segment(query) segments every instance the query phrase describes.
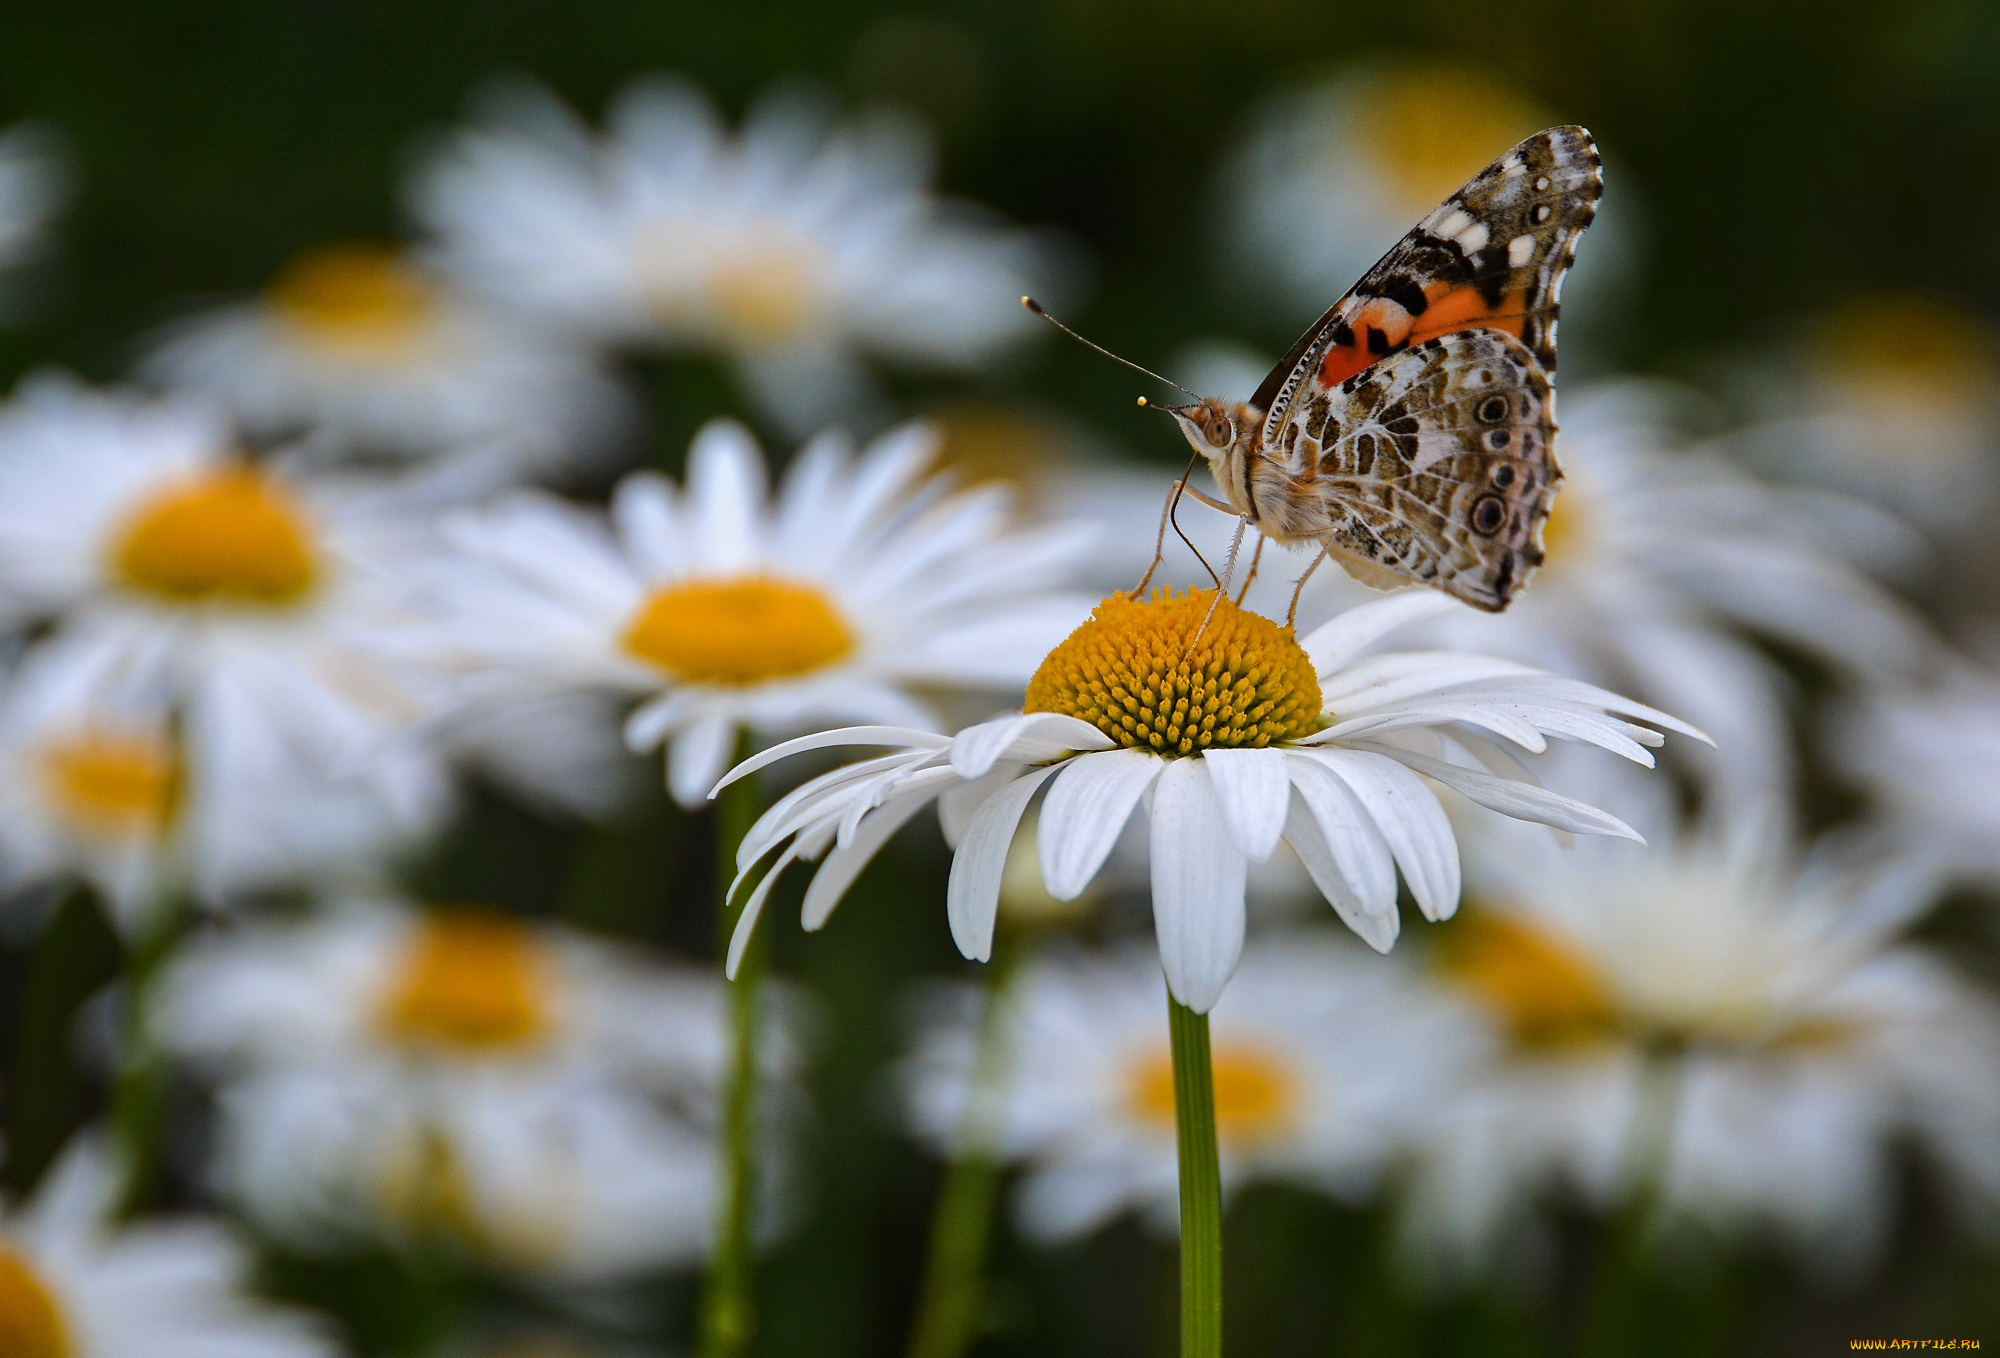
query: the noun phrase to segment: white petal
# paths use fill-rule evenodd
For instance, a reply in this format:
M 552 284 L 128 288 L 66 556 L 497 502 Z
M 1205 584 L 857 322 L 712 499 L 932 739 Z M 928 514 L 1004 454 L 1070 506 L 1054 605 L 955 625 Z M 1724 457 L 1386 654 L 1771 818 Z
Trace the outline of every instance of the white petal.
M 1391 950 L 1400 929 L 1400 917 L 1392 893 L 1387 910 L 1371 910 L 1354 894 L 1334 858 L 1316 820 L 1302 797 L 1292 797 L 1284 839 L 1293 849 L 1317 887 L 1335 909 L 1341 920 L 1373 949 L 1383 954 Z M 1328 772 L 1328 781 L 1338 781 Z
M 1245 905 L 1248 865 L 1225 826 L 1205 761 L 1197 759 L 1170 759 L 1155 783 L 1151 809 L 1151 873 L 1156 935 L 1169 988 L 1182 1005 L 1204 1014 L 1217 1002 L 1240 959 L 1246 926 Z
M 1608 812 L 1530 784 L 1459 766 L 1411 752 L 1383 747 L 1379 752 L 1456 790 L 1479 805 L 1517 819 L 1537 821 L 1569 832 L 1614 836 L 1645 842 L 1638 832 Z
M 927 789 L 883 804 L 866 817 L 856 832 L 826 859 L 808 888 L 802 908 L 802 924 L 805 931 L 818 931 L 825 923 L 853 881 L 894 834 L 933 798 Z
M 1283 832 L 1292 796 L 1283 750 L 1271 749 L 1210 749 L 1203 753 L 1226 825 L 1239 849 L 1253 862 L 1265 862 L 1275 849 Z
M 1393 854 L 1381 833 L 1350 787 L 1317 759 L 1301 754 L 1288 755 L 1288 771 L 1298 798 L 1313 819 L 1339 873 L 1362 911 L 1373 918 L 1397 913 L 1397 874 Z
M 1389 845 L 1418 904 L 1428 919 L 1441 921 L 1456 912 L 1461 888 L 1460 868 L 1454 831 L 1435 795 L 1414 773 L 1384 756 L 1363 751 L 1329 750 L 1312 753 L 1348 783 L 1377 825 Z
M 951 743 L 947 737 L 915 728 L 880 726 L 858 726 L 819 732 L 785 741 L 755 755 L 733 768 L 708 792 L 710 797 L 735 781 L 794 754 L 827 747 L 876 745 L 910 749 L 943 749 Z
M 963 729 L 952 741 L 951 765 L 968 779 L 982 776 L 1004 757 L 1012 762 L 1040 763 L 1066 753 L 1110 749 L 1116 744 L 1091 724 L 1065 714 L 1047 713 L 1021 714 L 1016 713 Z
M 799 839 L 788 845 L 772 864 L 742 907 L 730 940 L 725 969 L 727 979 L 734 980 L 765 903 L 785 869 L 803 854 L 804 839 Z M 746 873 L 740 871 L 730 887 L 732 896 Z
M 1300 645 L 1323 675 L 1348 663 L 1360 650 L 1401 627 L 1463 606 L 1435 590 L 1419 589 L 1398 592 L 1384 599 L 1370 601 L 1348 609 L 1300 639 Z
M 674 738 L 668 752 L 668 784 L 674 800 L 684 809 L 697 808 L 706 798 L 708 790 L 727 769 L 736 737 L 736 724 L 726 716 L 712 715 L 698 720 L 682 730 Z
M 688 458 L 687 490 L 703 570 L 710 571 L 741 569 L 754 563 L 759 552 L 758 529 L 766 493 L 766 475 L 761 450 L 747 428 L 734 421 L 717 419 L 703 426 L 693 441 Z
M 1097 874 L 1139 801 L 1166 762 L 1152 753 L 1122 749 L 1083 754 L 1058 765 L 1064 771 L 1051 787 L 1038 822 L 1041 872 L 1046 890 L 1058 901 L 1073 901 Z
M 994 793 L 971 818 L 954 856 L 947 889 L 947 915 L 952 934 L 964 957 L 983 962 L 990 959 L 999 894 L 1008 851 L 1019 822 L 1036 790 L 1058 769 L 1052 767 L 1034 771 Z

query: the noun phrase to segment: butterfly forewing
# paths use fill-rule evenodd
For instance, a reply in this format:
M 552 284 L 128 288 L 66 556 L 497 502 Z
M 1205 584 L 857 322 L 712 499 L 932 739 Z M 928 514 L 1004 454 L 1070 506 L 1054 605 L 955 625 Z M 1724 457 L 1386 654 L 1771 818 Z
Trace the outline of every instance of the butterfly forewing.
M 1555 337 L 1561 281 L 1573 260 L 1576 238 L 1593 218 L 1602 190 L 1601 159 L 1587 130 L 1572 126 L 1549 129 L 1523 141 L 1426 216 L 1294 345 L 1250 402 L 1264 413 L 1261 445 L 1275 451 L 1285 447 L 1285 424 L 1315 388 L 1324 394 L 1374 364 L 1428 338 L 1475 326 L 1515 336 L 1548 372 L 1556 367 Z
M 1432 584 L 1485 611 L 1500 611 L 1542 559 L 1541 533 L 1559 473 L 1551 453 L 1555 431 L 1552 388 L 1540 363 L 1524 344 L 1504 332 L 1474 327 L 1422 341 L 1301 402 L 1294 453 L 1307 468 L 1294 483 L 1298 492 L 1317 495 L 1325 516 L 1319 541 L 1371 584 L 1377 574 Z

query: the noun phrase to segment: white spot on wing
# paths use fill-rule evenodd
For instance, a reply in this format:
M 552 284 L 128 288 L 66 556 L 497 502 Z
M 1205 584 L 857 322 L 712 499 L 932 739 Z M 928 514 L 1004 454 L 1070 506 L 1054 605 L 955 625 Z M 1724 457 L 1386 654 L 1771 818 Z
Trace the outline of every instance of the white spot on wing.
M 1508 248 L 1508 259 L 1510 267 L 1517 268 L 1525 266 L 1532 256 L 1535 244 L 1535 237 L 1531 234 L 1523 234 L 1510 241 Z
M 1453 209 L 1438 219 L 1432 230 L 1438 235 L 1446 239 L 1458 239 L 1463 231 L 1474 224 L 1470 215 L 1460 209 Z
M 1488 241 L 1490 233 L 1486 224 L 1482 222 L 1472 222 L 1453 237 L 1465 255 L 1470 255 L 1484 248 Z

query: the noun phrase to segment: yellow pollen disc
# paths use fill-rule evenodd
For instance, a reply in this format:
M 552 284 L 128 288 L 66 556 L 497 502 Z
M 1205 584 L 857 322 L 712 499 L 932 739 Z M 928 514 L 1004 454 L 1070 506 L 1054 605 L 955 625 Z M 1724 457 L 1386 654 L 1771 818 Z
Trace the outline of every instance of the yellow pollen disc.
M 1946 399 L 1990 392 L 1996 383 L 1996 358 L 1994 337 L 1975 317 L 1959 309 L 1923 296 L 1890 294 L 1858 297 L 1828 312 L 1816 326 L 1812 339 L 1816 355 L 1831 380 L 1866 392 L 1883 391 Z
M 70 1358 L 75 1352 L 62 1311 L 46 1282 L 19 1252 L 0 1244 L 0 1358 Z
M 856 640 L 841 612 L 824 592 L 811 585 L 760 576 L 721 580 L 694 580 L 666 586 L 647 599 L 623 634 L 622 645 L 628 653 L 676 679 L 691 683 L 745 685 L 800 676 L 839 662 L 853 652 Z
M 345 356 L 361 358 L 401 356 L 421 341 L 435 318 L 440 301 L 436 288 L 389 247 L 348 243 L 304 253 L 287 266 L 268 289 L 267 298 L 276 316 L 298 338 Z
M 1592 530 L 1589 508 L 1582 503 L 1586 496 L 1579 486 L 1566 484 L 1554 496 L 1542 533 L 1542 544 L 1544 551 L 1544 568 L 1554 567 L 1558 568 L 1574 554 L 1585 549 Z
M 524 922 L 495 912 L 461 908 L 435 911 L 416 930 L 385 991 L 379 1013 L 379 1027 L 389 1037 L 410 1045 L 455 1049 L 465 1052 L 497 1052 L 531 1047 L 547 1036 L 553 1022 L 555 979 L 545 945 Z
M 167 488 L 142 505 L 113 537 L 112 564 L 116 576 L 131 588 L 177 603 L 215 602 L 271 606 L 295 603 L 310 592 L 318 576 L 313 539 L 304 514 L 281 487 L 251 467 L 236 466 Z
M 1322 696 L 1314 667 L 1291 631 L 1204 590 L 1178 595 L 1162 592 L 1142 602 L 1119 592 L 1102 602 L 1088 620 L 1046 656 L 1028 685 L 1025 707 L 1028 712 L 1061 712 L 1089 722 L 1121 745 L 1181 757 L 1209 748 L 1263 747 L 1308 735 L 1321 727 Z
M 724 249 L 708 270 L 706 282 L 709 301 L 721 330 L 737 340 L 755 346 L 770 346 L 793 340 L 809 329 L 819 315 L 825 264 L 817 247 L 810 241 L 786 232 L 766 232 Z
M 170 825 L 181 803 L 185 770 L 171 740 L 127 734 L 89 733 L 50 743 L 41 753 L 42 770 L 50 802 L 67 821 L 83 831 L 99 834 L 161 833 Z
M 1531 1047 L 1567 1046 L 1604 1038 L 1618 1030 L 1618 1017 L 1603 981 L 1589 961 L 1552 934 L 1518 918 L 1491 910 L 1466 913 L 1437 933 L 1438 961 L 1443 973 L 1498 1013 L 1518 1043 Z
M 1297 1119 L 1299 1099 L 1298 1081 L 1292 1065 L 1279 1054 L 1249 1043 L 1216 1042 L 1211 1051 L 1213 1089 L 1218 1139 L 1225 1144 L 1243 1148 L 1267 1142 L 1285 1133 Z M 1171 1129 L 1175 1123 L 1175 1100 L 1171 1054 L 1162 1048 L 1132 1071 L 1128 1091 L 1131 1108 L 1142 1121 Z
M 1361 138 L 1371 158 L 1399 195 L 1398 215 L 1424 214 L 1523 138 L 1547 124 L 1536 108 L 1514 90 L 1469 67 L 1425 65 L 1387 70 L 1366 81 L 1357 92 Z

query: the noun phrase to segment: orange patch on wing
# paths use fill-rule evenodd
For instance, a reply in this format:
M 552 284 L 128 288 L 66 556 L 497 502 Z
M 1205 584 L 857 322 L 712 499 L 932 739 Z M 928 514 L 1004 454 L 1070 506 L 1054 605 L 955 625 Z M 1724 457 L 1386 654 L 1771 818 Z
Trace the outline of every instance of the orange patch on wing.
M 1367 347 L 1369 330 L 1380 330 L 1393 348 L 1415 343 L 1465 328 L 1493 328 L 1520 338 L 1526 316 L 1523 292 L 1505 293 L 1497 306 L 1489 306 L 1476 288 L 1466 285 L 1441 285 L 1427 292 L 1430 304 L 1414 322 L 1402 306 L 1387 299 L 1372 299 L 1357 311 L 1349 323 L 1356 337 L 1354 344 L 1330 346 L 1320 364 L 1320 379 L 1329 389 L 1373 365 L 1381 356 Z

